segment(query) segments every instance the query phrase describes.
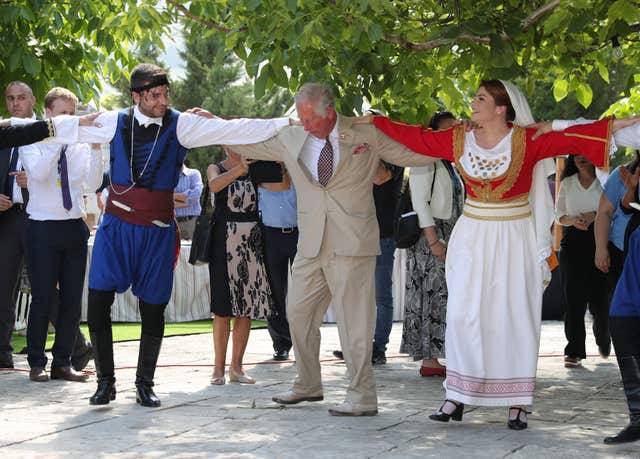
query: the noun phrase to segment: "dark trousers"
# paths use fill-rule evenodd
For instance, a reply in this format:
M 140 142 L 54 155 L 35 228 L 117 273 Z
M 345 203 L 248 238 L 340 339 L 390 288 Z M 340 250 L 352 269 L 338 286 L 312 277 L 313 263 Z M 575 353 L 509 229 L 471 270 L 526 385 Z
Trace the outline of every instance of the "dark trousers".
M 82 219 L 54 221 L 39 221 L 29 220 L 27 228 L 27 261 L 32 296 L 27 329 L 27 340 L 28 362 L 31 367 L 44 367 L 47 362 L 45 347 L 50 313 L 56 291 L 56 285 L 59 285 L 59 307 L 57 316 L 55 341 L 52 350 L 53 358 L 52 367 L 63 367 L 70 366 L 70 360 L 76 339 L 80 319 L 82 294 L 87 261 L 87 242 L 89 235 L 88 228 Z
M 605 284 L 606 290 L 606 297 L 607 305 L 610 305 L 616 287 L 621 275 L 624 264 L 624 252 L 616 247 L 610 240 L 608 243 L 608 249 L 610 256 L 610 267 L 609 272 L 605 274 L 606 280 Z
M 293 345 L 286 313 L 286 304 L 289 270 L 297 251 L 298 229 L 285 233 L 282 228 L 264 227 L 265 262 L 271 286 L 275 309 L 268 319 L 268 330 L 272 339 L 274 350 L 278 351 L 282 350 L 289 351 Z
M 597 269 L 594 262 L 595 248 L 593 225 L 588 230 L 584 231 L 571 227 L 566 228 L 561 244 L 560 259 L 561 276 L 565 301 L 565 333 L 568 343 L 564 352 L 566 356 L 576 358 L 586 358 L 585 340 L 586 336 L 584 317 L 588 306 L 593 316 L 593 332 L 598 346 L 607 346 L 610 339 L 608 323 L 608 303 L 605 288 L 606 279 L 603 273 Z
M 611 334 L 622 379 L 624 391 L 627 401 L 630 417 L 631 424 L 640 427 L 640 317 L 636 316 L 612 316 L 610 319 L 610 326 Z
M 640 317 L 634 316 L 610 316 L 610 327 L 611 335 L 617 359 L 632 356 L 640 357 Z
M 18 290 L 18 281 L 22 268 L 24 251 L 23 236 L 26 225 L 26 212 L 19 206 L 14 206 L 9 209 L 0 213 L 0 255 L 2 259 L 2 269 L 0 269 L 0 363 L 9 364 L 13 362 L 12 355 L 12 337 L 16 316 L 16 302 Z

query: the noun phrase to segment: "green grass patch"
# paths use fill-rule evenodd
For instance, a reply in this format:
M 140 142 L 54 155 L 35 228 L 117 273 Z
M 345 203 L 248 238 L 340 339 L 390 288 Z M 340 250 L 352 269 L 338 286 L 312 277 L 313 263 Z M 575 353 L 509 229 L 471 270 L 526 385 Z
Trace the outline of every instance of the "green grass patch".
M 212 324 L 211 320 L 201 320 L 199 321 L 176 323 L 167 323 L 165 326 L 165 337 L 173 336 L 197 334 L 212 333 Z M 131 323 L 119 322 L 113 324 L 113 334 L 114 342 L 139 340 L 141 329 L 141 323 Z M 14 332 L 12 344 L 15 352 L 19 352 L 26 347 L 26 337 Z M 263 321 L 252 321 L 252 329 L 256 329 L 265 328 L 267 324 Z M 54 334 L 49 334 L 47 338 L 46 349 L 50 350 L 54 341 Z M 89 333 L 87 325 L 84 323 L 79 326 L 89 340 Z

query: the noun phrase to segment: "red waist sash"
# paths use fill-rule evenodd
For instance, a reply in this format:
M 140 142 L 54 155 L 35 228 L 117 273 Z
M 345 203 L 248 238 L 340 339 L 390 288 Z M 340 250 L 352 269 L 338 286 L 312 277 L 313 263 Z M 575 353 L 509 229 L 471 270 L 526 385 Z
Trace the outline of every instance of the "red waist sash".
M 153 222 L 154 220 L 163 223 L 168 224 L 174 219 L 174 213 L 173 190 L 151 190 L 143 188 L 132 188 L 124 194 L 117 195 L 129 187 L 116 184 L 111 184 L 107 201 L 105 212 L 116 217 L 128 223 L 144 226 L 157 226 Z M 130 211 L 122 208 L 122 206 L 129 207 Z M 115 200 L 120 206 L 114 204 Z

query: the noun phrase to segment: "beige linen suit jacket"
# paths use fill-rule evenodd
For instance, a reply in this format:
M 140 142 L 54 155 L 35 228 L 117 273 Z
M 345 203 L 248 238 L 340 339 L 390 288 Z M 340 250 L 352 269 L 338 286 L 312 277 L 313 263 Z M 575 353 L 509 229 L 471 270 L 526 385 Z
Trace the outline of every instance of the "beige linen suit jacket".
M 300 126 L 285 126 L 276 136 L 261 143 L 230 147 L 233 151 L 252 159 L 284 161 L 295 185 L 297 195 L 299 236 L 298 255 L 307 258 L 317 257 L 325 236 L 336 255 L 349 256 L 377 256 L 380 252 L 379 233 L 372 191 L 374 177 L 381 158 L 390 163 L 402 166 L 421 166 L 432 163 L 436 159 L 415 153 L 388 137 L 370 124 L 353 124 L 353 118 L 338 115 L 339 151 L 339 162 L 332 177 L 325 187 L 319 184 L 299 158 L 303 146 L 309 134 Z

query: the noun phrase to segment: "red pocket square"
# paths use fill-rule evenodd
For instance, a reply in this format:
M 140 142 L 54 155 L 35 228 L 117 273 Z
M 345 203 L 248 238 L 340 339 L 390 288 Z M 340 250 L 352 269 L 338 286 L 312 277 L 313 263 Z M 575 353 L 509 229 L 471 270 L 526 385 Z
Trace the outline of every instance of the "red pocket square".
M 354 149 L 353 154 L 356 155 L 369 150 L 370 146 L 368 143 L 363 143 Z

